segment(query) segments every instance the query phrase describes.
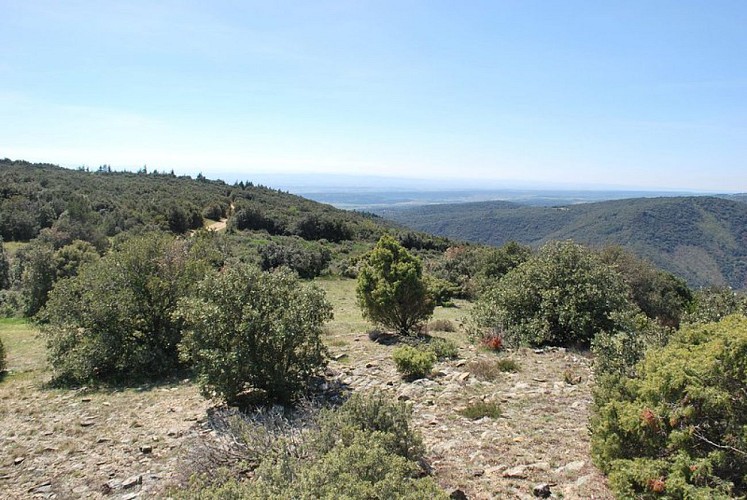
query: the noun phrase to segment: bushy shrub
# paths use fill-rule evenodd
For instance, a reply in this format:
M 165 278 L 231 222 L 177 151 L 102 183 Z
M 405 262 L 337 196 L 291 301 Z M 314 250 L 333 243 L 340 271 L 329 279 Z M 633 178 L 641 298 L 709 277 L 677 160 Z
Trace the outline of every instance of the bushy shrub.
M 595 462 L 610 477 L 610 485 L 621 498 L 651 498 L 662 495 L 672 498 L 717 498 L 747 494 L 747 366 L 747 317 L 736 315 L 715 323 L 687 326 L 673 336 L 665 347 L 651 349 L 636 367 L 634 376 L 619 378 L 615 384 L 602 385 L 596 390 L 594 414 L 592 420 L 592 451 Z
M 410 460 L 418 460 L 424 452 L 421 438 L 411 424 L 412 410 L 405 402 L 393 401 L 385 393 L 373 392 L 366 394 L 355 393 L 337 409 L 322 411 L 318 419 L 320 432 L 315 440 L 314 448 L 324 453 L 340 443 L 349 445 L 357 432 L 381 434 L 381 444 L 387 452 L 401 456 Z
M 428 328 L 429 330 L 445 332 L 456 332 L 456 327 L 453 322 L 447 319 L 438 319 L 428 322 Z
M 648 317 L 655 320 L 663 326 L 678 328 L 680 323 L 682 316 L 688 309 L 693 298 L 692 293 L 684 280 L 657 268 L 650 263 L 637 257 L 619 246 L 611 246 L 602 250 L 599 254 L 603 262 L 615 268 L 629 287 L 631 299 L 643 312 Z
M 59 281 L 50 293 L 49 301 L 39 317 L 42 322 L 42 330 L 47 338 L 48 354 L 58 382 L 67 383 L 88 383 L 94 381 L 129 381 L 152 378 L 171 373 L 180 367 L 177 347 L 181 339 L 181 323 L 173 314 L 178 300 L 187 294 L 209 267 L 203 260 L 193 258 L 191 251 L 193 240 L 178 240 L 164 234 L 151 234 L 128 240 L 99 261 L 81 267 L 77 276 Z
M 688 323 L 707 323 L 719 321 L 722 318 L 732 314 L 738 314 L 747 315 L 747 298 L 742 294 L 736 292 L 730 288 L 724 287 L 710 287 L 699 290 L 695 293 L 690 309 L 683 317 L 683 322 Z
M 472 311 L 473 329 L 488 333 L 501 331 L 505 345 L 588 345 L 598 331 L 614 331 L 617 327 L 615 314 L 630 310 L 633 306 L 628 300 L 628 288 L 618 274 L 589 250 L 570 241 L 550 243 L 541 248 L 539 252 L 506 274 L 495 286 L 480 297 Z
M 252 422 L 235 437 L 240 444 L 247 437 L 253 441 L 256 435 L 269 437 L 264 448 L 265 453 L 257 458 L 254 454 L 247 462 L 257 464 L 251 480 L 241 481 L 226 474 L 209 474 L 193 480 L 188 491 L 174 492 L 175 498 L 204 499 L 243 499 L 288 498 L 316 499 L 361 498 L 380 499 L 399 498 L 417 500 L 424 498 L 447 499 L 446 495 L 430 477 L 415 479 L 420 471 L 415 461 L 421 457 L 423 452 L 420 437 L 411 426 L 411 409 L 402 402 L 394 402 L 383 394 L 374 393 L 369 395 L 355 394 L 339 408 L 323 410 L 316 416 L 308 429 L 302 432 L 287 427 L 285 434 L 264 430 Z M 253 442 L 247 448 L 257 449 Z
M 454 359 L 458 357 L 458 347 L 453 341 L 438 337 L 431 337 L 425 347 L 436 355 L 437 360 Z
M 0 317 L 17 317 L 22 316 L 24 308 L 23 298 L 21 292 L 16 290 L 0 290 Z
M 629 314 L 617 317 L 618 330 L 611 332 L 599 332 L 593 339 L 591 348 L 595 355 L 594 360 L 594 371 L 600 381 L 607 375 L 632 375 L 636 364 L 641 360 L 648 349 L 665 346 L 675 329 L 663 326 L 658 322 L 641 314 L 633 315 Z
M 476 401 L 478 402 L 471 403 L 466 407 L 458 412 L 459 414 L 471 420 L 477 420 L 486 417 L 495 419 L 501 416 L 501 411 L 499 406 L 496 402 L 482 401 Z
M 426 282 L 429 293 L 436 306 L 449 307 L 454 307 L 453 298 L 459 294 L 459 288 L 443 279 L 431 276 L 428 276 Z
M 177 316 L 185 322 L 185 336 L 181 347 L 183 356 L 193 363 L 198 373 L 198 380 L 206 396 L 215 395 L 232 404 L 237 404 L 246 389 L 259 389 L 269 401 L 290 402 L 303 389 L 310 377 L 324 368 L 326 361 L 326 351 L 321 338 L 323 324 L 332 317 L 332 309 L 324 296 L 324 292 L 314 286 L 302 284 L 292 272 L 285 270 L 267 273 L 250 266 L 241 264 L 222 269 L 220 273 L 210 275 L 198 285 L 196 295 L 180 302 Z
M 297 237 L 284 239 L 280 241 L 272 241 L 259 248 L 260 264 L 263 270 L 269 270 L 284 266 L 289 268 L 298 273 L 300 277 L 310 279 L 320 275 L 327 267 L 331 259 L 331 252 L 322 244 L 314 242 L 306 242 Z
M 392 237 L 384 234 L 373 250 L 367 254 L 361 262 L 357 285 L 357 299 L 365 318 L 389 328 L 395 329 L 399 334 L 406 335 L 412 333 L 415 327 L 432 315 L 434 306 L 422 276 L 422 266 L 420 260 L 413 256 Z
M 408 345 L 404 345 L 397 348 L 393 351 L 392 356 L 398 371 L 405 377 L 410 378 L 422 378 L 428 375 L 431 371 L 436 360 L 436 355 L 433 351 L 426 349 L 419 349 Z

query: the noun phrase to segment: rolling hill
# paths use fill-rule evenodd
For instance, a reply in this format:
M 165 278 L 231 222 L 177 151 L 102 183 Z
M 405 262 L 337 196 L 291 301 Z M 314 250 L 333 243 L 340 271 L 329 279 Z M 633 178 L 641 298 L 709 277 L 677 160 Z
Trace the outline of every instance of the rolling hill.
M 618 244 L 651 261 L 658 266 L 686 279 L 691 286 L 728 285 L 737 289 L 747 288 L 747 205 L 741 201 L 712 197 L 668 197 L 664 198 L 642 198 L 573 205 L 560 207 L 530 207 L 504 202 L 488 202 L 430 206 L 388 211 L 382 215 L 411 228 L 447 237 L 500 246 L 511 240 L 537 246 L 547 241 L 569 239 L 594 246 Z

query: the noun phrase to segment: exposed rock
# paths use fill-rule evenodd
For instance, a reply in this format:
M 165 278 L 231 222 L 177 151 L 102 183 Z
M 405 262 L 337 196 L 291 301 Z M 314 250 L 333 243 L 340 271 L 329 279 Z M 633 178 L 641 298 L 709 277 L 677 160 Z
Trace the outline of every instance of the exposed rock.
M 140 451 L 144 454 L 148 454 L 152 453 L 153 449 L 151 445 L 144 445 L 140 446 Z
M 557 469 L 556 468 L 556 472 L 565 472 L 576 473 L 583 469 L 586 463 L 585 461 L 573 461 Z
M 21 456 L 14 458 L 14 465 L 18 465 L 24 462 L 25 458 L 26 457 L 19 457 Z
M 550 497 L 552 493 L 550 487 L 550 485 L 546 483 L 536 485 L 533 489 L 533 496 L 541 498 L 546 498 Z
M 348 357 L 348 354 L 346 353 L 341 353 L 339 354 L 333 355 L 332 358 L 334 361 L 338 361 L 340 360 Z
M 124 480 L 121 484 L 124 489 L 128 489 L 136 486 L 142 484 L 142 475 L 136 475 L 128 478 Z
M 89 427 L 94 425 L 95 423 L 96 422 L 90 419 L 87 419 L 85 420 L 80 421 L 80 426 L 83 427 Z
M 519 465 L 509 469 L 502 473 L 503 477 L 509 478 L 524 479 L 526 478 L 526 472 L 527 466 L 523 465 Z

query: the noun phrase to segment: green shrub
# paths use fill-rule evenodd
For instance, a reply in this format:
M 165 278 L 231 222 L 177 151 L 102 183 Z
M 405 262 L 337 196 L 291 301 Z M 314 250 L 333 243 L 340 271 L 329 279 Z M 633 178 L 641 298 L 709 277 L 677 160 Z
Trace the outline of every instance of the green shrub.
M 425 349 L 420 349 L 406 345 L 397 348 L 393 351 L 392 356 L 398 371 L 405 377 L 410 378 L 422 378 L 427 376 L 431 371 L 436 360 L 436 355 L 433 351 Z
M 260 264 L 263 270 L 269 270 L 284 266 L 289 268 L 298 273 L 300 277 L 310 279 L 320 275 L 327 267 L 331 259 L 331 253 L 325 246 L 317 242 L 307 242 L 298 237 L 292 237 L 270 242 L 259 247 Z
M 374 392 L 369 394 L 353 394 L 339 409 L 322 411 L 318 419 L 320 431 L 314 445 L 316 450 L 326 452 L 338 443 L 349 443 L 356 432 L 376 433 L 381 435 L 381 445 L 389 452 L 411 460 L 417 460 L 422 456 L 423 450 L 421 438 L 411 426 L 412 410 L 405 402 L 393 402 L 386 394 Z
M 458 347 L 453 341 L 438 337 L 432 337 L 425 347 L 432 352 L 433 352 L 437 359 L 438 360 L 454 359 L 458 357 Z
M 192 361 L 198 374 L 198 381 L 205 396 L 216 395 L 231 404 L 238 404 L 247 389 L 262 391 L 267 400 L 286 403 L 292 401 L 305 386 L 311 376 L 320 372 L 326 364 L 326 350 L 321 339 L 323 324 L 332 317 L 332 309 L 324 296 L 324 292 L 314 286 L 302 284 L 290 270 L 280 270 L 270 273 L 242 264 L 223 268 L 220 273 L 211 274 L 198 285 L 196 295 L 180 302 L 177 315 L 185 323 L 185 336 L 181 347 L 183 358 Z
M 456 328 L 454 324 L 451 320 L 445 319 L 438 319 L 432 321 L 428 323 L 428 329 L 433 331 L 450 332 L 455 332 Z
M 375 248 L 362 259 L 357 282 L 357 298 L 364 317 L 385 327 L 394 329 L 402 335 L 411 334 L 420 323 L 428 319 L 433 313 L 434 305 L 422 275 L 422 265 L 419 259 L 413 256 L 392 237 L 384 234 L 380 239 Z
M 471 313 L 473 336 L 479 338 L 497 332 L 502 332 L 504 345 L 588 345 L 599 331 L 613 331 L 617 328 L 616 315 L 630 310 L 633 306 L 628 300 L 629 289 L 617 272 L 603 262 L 591 251 L 570 241 L 549 243 L 541 248 L 539 252 L 504 275 L 496 285 L 481 296 Z
M 196 239 L 180 240 L 161 234 L 151 234 L 128 240 L 100 260 L 80 267 L 77 276 L 59 281 L 50 293 L 48 302 L 39 317 L 47 342 L 49 357 L 59 383 L 88 383 L 96 381 L 130 382 L 169 374 L 181 367 L 177 348 L 182 336 L 181 321 L 173 316 L 178 300 L 187 294 L 210 265 L 195 257 L 192 252 Z
M 275 418 L 250 419 L 237 433 L 236 418 L 231 427 L 240 450 L 250 450 L 243 463 L 255 464 L 253 479 L 241 481 L 225 472 L 209 472 L 193 479 L 187 491 L 172 492 L 176 498 L 201 499 L 240 499 L 293 498 L 312 499 L 362 498 L 379 499 L 400 498 L 416 500 L 424 498 L 447 499 L 446 495 L 430 477 L 415 479 L 420 471 L 416 462 L 423 454 L 422 441 L 411 425 L 411 409 L 405 403 L 392 401 L 384 393 L 355 394 L 338 408 L 323 410 L 313 418 L 302 418 L 307 429 L 302 431 L 285 421 L 278 428 Z
M 598 466 L 609 475 L 611 486 L 620 497 L 650 498 L 662 494 L 672 498 L 710 498 L 744 495 L 747 491 L 747 348 L 747 317 L 735 315 L 716 323 L 687 326 L 674 335 L 666 346 L 649 350 L 630 376 L 619 375 L 610 383 L 600 384 L 595 394 L 595 407 L 591 424 L 593 457 Z
M 471 403 L 466 407 L 458 412 L 459 414 L 471 420 L 477 420 L 486 417 L 494 419 L 501 417 L 501 411 L 499 405 L 494 402 L 479 401 L 477 402 Z
M 637 314 L 618 319 L 619 329 L 613 332 L 599 332 L 593 340 L 591 348 L 595 355 L 594 360 L 594 373 L 599 377 L 606 375 L 629 375 L 633 373 L 634 366 L 642 359 L 647 349 L 654 347 L 663 347 L 674 332 L 672 328 L 664 326 L 642 314 Z
M 730 288 L 722 287 L 710 287 L 699 290 L 695 293 L 690 309 L 683 317 L 683 322 L 688 323 L 707 323 L 719 321 L 722 318 L 732 314 L 738 314 L 747 315 L 747 300 L 744 295 L 736 292 Z
M 460 293 L 460 291 L 458 287 L 443 279 L 432 276 L 427 276 L 426 279 L 427 286 L 430 295 L 436 306 L 449 307 L 453 307 L 452 299 Z

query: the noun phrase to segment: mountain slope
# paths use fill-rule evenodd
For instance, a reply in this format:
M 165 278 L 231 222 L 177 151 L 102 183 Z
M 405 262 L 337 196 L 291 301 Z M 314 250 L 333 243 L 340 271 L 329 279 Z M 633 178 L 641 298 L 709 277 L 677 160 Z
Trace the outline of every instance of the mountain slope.
M 223 218 L 244 215 L 243 221 L 237 221 L 240 230 L 242 224 L 252 225 L 251 217 L 260 217 L 273 234 L 291 235 L 296 234 L 307 239 L 320 239 L 337 229 L 342 239 L 369 239 L 391 225 L 371 215 L 346 211 L 276 190 L 244 182 L 229 185 L 219 180 L 208 180 L 201 176 L 196 179 L 164 172 L 113 172 L 104 166 L 96 171 L 71 170 L 48 164 L 36 164 L 6 159 L 0 161 L 0 236 L 6 241 L 27 241 L 38 236 L 43 229 L 74 225 L 111 237 L 121 232 L 139 228 L 158 229 L 179 233 L 202 227 L 205 219 L 217 220 Z
M 549 240 L 570 239 L 595 246 L 618 244 L 651 261 L 658 266 L 685 278 L 692 286 L 729 285 L 735 288 L 747 288 L 747 204 L 715 197 L 672 197 L 631 199 L 548 208 L 508 205 L 504 202 L 493 202 L 432 206 L 386 212 L 385 216 L 414 229 L 449 237 L 496 245 L 512 240 L 537 246 Z

